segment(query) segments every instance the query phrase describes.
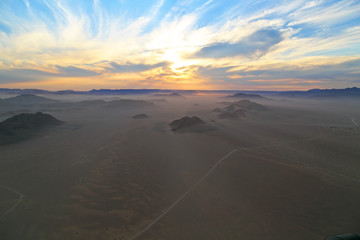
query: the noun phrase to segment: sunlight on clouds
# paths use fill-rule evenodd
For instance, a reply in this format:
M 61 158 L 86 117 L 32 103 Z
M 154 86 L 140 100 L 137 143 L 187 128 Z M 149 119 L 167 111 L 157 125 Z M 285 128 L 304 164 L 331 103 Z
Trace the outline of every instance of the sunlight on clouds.
M 262 89 L 266 87 L 284 89 L 301 83 L 307 86 L 336 86 L 345 83 L 354 83 L 359 70 L 340 64 L 350 61 L 360 59 L 360 29 L 359 25 L 360 3 L 355 1 L 336 1 L 329 3 L 320 0 L 308 1 L 300 0 L 289 2 L 262 1 L 255 10 L 245 10 L 246 5 L 251 9 L 252 2 L 227 3 L 218 1 L 152 1 L 149 8 L 139 14 L 134 10 L 141 6 L 133 5 L 134 9 L 121 7 L 126 1 L 113 2 L 110 6 L 99 0 L 93 0 L 90 5 L 80 5 L 71 1 L 47 0 L 37 2 L 43 9 L 37 8 L 35 2 L 24 0 L 22 14 L 5 3 L 0 3 L 0 86 L 44 87 L 50 89 L 68 88 L 87 89 L 97 87 L 122 88 L 177 88 L 220 89 L 229 88 Z M 320 69 L 333 64 L 338 65 L 338 72 L 344 71 L 344 76 L 340 77 L 339 73 L 319 79 L 319 73 L 309 75 L 306 71 Z M 295 82 L 286 76 L 290 72 L 299 77 Z M 284 86 L 277 85 L 274 74 L 278 74 L 279 80 Z M 38 74 L 30 77 L 21 74 L 32 72 Z M 220 6 L 227 6 L 220 10 L 215 10 Z M 216 15 L 208 15 L 212 10 Z M 41 81 L 33 81 L 37 76 Z M 258 86 L 250 85 L 259 82 Z M 257 75 L 250 72 L 262 73 Z

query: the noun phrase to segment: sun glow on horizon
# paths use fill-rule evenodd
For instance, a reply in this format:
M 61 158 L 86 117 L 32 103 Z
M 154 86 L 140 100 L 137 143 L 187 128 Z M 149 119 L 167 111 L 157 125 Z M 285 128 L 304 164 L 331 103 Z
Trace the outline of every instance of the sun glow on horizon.
M 38 1 L 4 0 L 0 4 L 0 87 L 20 87 L 62 89 L 66 86 L 73 89 L 112 88 L 247 89 L 307 89 L 316 87 L 333 88 L 360 86 L 360 3 L 356 1 L 310 1 L 300 0 L 289 4 L 267 0 L 258 4 L 242 1 L 237 3 L 220 1 L 177 1 L 173 0 L 129 1 L 109 2 L 100 0 L 91 2 L 76 2 L 65 0 Z

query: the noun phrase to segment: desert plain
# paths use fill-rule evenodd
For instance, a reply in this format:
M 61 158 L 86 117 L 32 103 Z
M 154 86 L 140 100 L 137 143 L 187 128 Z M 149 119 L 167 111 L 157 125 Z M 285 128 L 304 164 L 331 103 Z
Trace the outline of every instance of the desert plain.
M 86 240 L 131 239 L 232 239 L 256 240 L 322 239 L 330 235 L 360 231 L 360 99 L 309 99 L 268 96 L 249 100 L 267 109 L 241 109 L 235 117 L 226 118 L 219 117 L 219 111 L 227 112 L 231 103 L 240 100 L 225 98 L 226 94 L 208 94 L 185 94 L 181 96 L 161 95 L 96 96 L 66 95 L 45 95 L 41 97 L 57 101 L 11 105 L 2 105 L 0 111 L 0 122 L 23 111 L 34 113 L 41 111 L 61 120 L 63 124 L 49 128 L 28 139 L 0 146 L 0 239 L 28 239 L 45 240 L 82 239 Z M 205 122 L 206 128 L 191 128 L 173 132 L 168 123 L 186 116 L 196 116 Z M 144 100 L 135 105 L 133 100 Z M 14 97 L 10 96 L 0 96 L 4 99 Z

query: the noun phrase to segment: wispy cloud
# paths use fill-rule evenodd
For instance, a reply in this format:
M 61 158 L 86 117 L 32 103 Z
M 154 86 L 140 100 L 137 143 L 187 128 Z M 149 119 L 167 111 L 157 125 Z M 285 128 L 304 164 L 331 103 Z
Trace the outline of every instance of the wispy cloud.
M 236 56 L 241 55 L 249 57 L 254 57 L 258 58 L 265 54 L 270 48 L 281 41 L 282 39 L 281 33 L 279 31 L 271 29 L 262 29 L 264 30 L 259 30 L 252 34 L 246 37 L 240 41 L 235 43 L 216 43 L 210 46 L 205 47 L 200 49 L 195 55 L 195 57 L 206 58 L 215 58 L 232 57 Z
M 70 77 L 85 77 L 96 76 L 100 75 L 100 74 L 94 71 L 89 70 L 77 67 L 71 66 L 56 66 L 57 70 L 58 68 L 59 73 L 55 73 L 55 75 L 59 76 Z
M 339 63 L 331 64 L 324 64 L 301 66 L 278 64 L 265 65 L 260 68 L 252 68 L 240 70 L 236 70 L 236 66 L 219 68 L 206 67 L 199 68 L 197 73 L 206 78 L 211 78 L 214 83 L 221 81 L 224 85 L 228 84 L 235 85 L 238 83 L 249 88 L 258 87 L 265 89 L 270 86 L 281 83 L 285 85 L 291 86 L 295 89 L 302 86 L 310 86 L 314 84 L 318 85 L 318 84 L 327 86 L 340 87 L 345 84 L 347 86 L 353 86 L 359 84 L 360 74 L 359 67 L 360 59 L 356 59 Z
M 149 70 L 156 68 L 162 67 L 166 67 L 170 64 L 166 62 L 162 62 L 155 64 L 150 65 L 144 64 L 133 64 L 129 63 L 125 64 L 119 64 L 115 62 L 111 62 L 110 65 L 111 67 L 106 68 L 111 72 L 125 73 L 134 72 L 141 72 Z
M 209 0 L 191 1 L 150 0 L 137 5 L 129 1 L 108 1 L 96 0 L 92 1 L 48 0 L 36 1 L 26 0 L 0 1 L 0 84 L 23 83 L 28 85 L 33 83 L 33 87 L 50 86 L 53 81 L 53 88 L 60 88 L 67 81 L 76 88 L 90 88 L 94 85 L 98 86 L 137 87 L 181 87 L 198 88 L 279 87 L 275 79 L 281 80 L 284 85 L 295 87 L 295 83 L 306 86 L 320 86 L 327 87 L 353 84 L 359 86 L 359 82 L 355 80 L 359 71 L 359 67 L 349 64 L 360 59 L 360 3 L 354 0 L 310 1 L 301 0 L 291 1 L 231 1 Z M 266 80 L 268 84 L 259 84 Z M 297 81 L 289 81 L 294 77 Z

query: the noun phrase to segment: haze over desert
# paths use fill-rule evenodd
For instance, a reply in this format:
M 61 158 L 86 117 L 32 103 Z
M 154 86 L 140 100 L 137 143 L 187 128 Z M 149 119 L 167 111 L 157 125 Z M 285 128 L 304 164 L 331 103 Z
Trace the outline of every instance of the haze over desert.
M 3 98 L 2 102 L 12 102 L 2 108 L 1 121 L 17 113 L 25 107 L 29 113 L 44 112 L 61 121 L 62 125 L 56 125 L 40 130 L 29 127 L 21 131 L 37 131 L 31 137 L 0 146 L 1 156 L 1 236 L 5 239 L 272 239 L 321 239 L 329 235 L 359 231 L 360 172 L 359 151 L 359 98 L 320 98 L 283 98 L 276 95 L 267 95 L 256 100 L 226 98 L 227 94 L 204 95 L 181 93 L 182 98 L 166 97 L 166 101 L 157 102 L 155 94 L 137 95 L 42 95 L 25 95 L 27 102 L 20 101 L 24 96 Z M 213 108 L 218 108 L 225 112 L 233 112 L 242 109 L 245 114 L 237 118 L 223 118 Z
M 0 240 L 314 240 L 360 240 L 360 0 L 261 0 L 257 1 L 183 0 L 0 0 Z

